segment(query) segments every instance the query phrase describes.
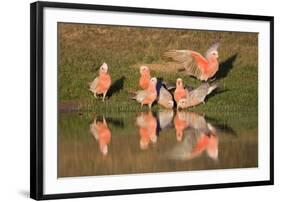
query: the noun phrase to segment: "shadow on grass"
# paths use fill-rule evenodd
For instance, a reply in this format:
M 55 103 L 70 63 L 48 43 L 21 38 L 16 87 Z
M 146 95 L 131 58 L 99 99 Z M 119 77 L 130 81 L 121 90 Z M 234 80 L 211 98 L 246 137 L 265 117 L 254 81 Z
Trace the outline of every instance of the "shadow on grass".
M 114 81 L 114 82 L 111 86 L 107 94 L 108 97 L 111 97 L 114 93 L 118 93 L 120 91 L 124 88 L 124 82 L 126 78 L 127 77 L 123 76 L 122 77 Z
M 219 80 L 224 78 L 228 76 L 229 73 L 234 66 L 234 63 L 238 55 L 238 53 L 236 53 L 223 62 L 220 63 L 218 72 L 215 75 L 216 80 Z
M 218 72 L 214 75 L 215 80 L 219 80 L 224 78 L 228 76 L 229 73 L 234 66 L 234 63 L 238 55 L 238 53 L 236 53 L 223 62 L 220 63 Z M 219 88 L 217 89 L 209 95 L 207 96 L 206 101 L 212 97 L 223 93 L 229 91 L 229 89 L 219 89 Z
M 224 93 L 231 90 L 227 89 L 222 89 L 218 88 L 216 89 L 212 92 L 206 97 L 205 102 L 206 102 L 211 98 L 220 94 Z

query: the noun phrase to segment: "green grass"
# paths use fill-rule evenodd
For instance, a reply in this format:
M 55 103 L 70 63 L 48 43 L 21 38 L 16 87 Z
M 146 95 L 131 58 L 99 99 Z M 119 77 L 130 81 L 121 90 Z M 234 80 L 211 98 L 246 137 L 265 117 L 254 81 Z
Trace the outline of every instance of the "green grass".
M 131 95 L 128 91 L 138 89 L 138 81 L 139 75 L 138 64 L 166 64 L 161 58 L 161 53 L 170 49 L 191 49 L 204 53 L 212 42 L 219 37 L 223 38 L 219 49 L 220 63 L 220 76 L 227 72 L 227 76 L 219 79 L 218 83 L 222 92 L 209 97 L 205 105 L 201 105 L 190 110 L 204 113 L 213 114 L 218 117 L 224 117 L 228 114 L 237 113 L 242 115 L 250 113 L 256 116 L 258 101 L 257 89 L 258 35 L 253 33 L 219 32 L 186 30 L 143 28 L 135 28 L 115 26 L 105 26 L 59 23 L 59 102 L 63 102 L 74 101 L 78 103 L 81 111 L 110 112 L 122 112 L 147 110 L 147 108 L 141 109 L 139 104 L 129 99 Z M 97 75 L 99 66 L 105 61 L 109 66 L 109 71 L 113 81 L 113 86 L 111 95 L 104 103 L 96 99 L 88 89 L 88 83 L 94 79 Z M 175 71 L 171 72 L 152 70 L 152 76 L 162 77 L 165 81 L 174 83 L 177 77 L 182 77 L 185 83 L 194 86 L 198 86 L 201 82 L 187 76 L 182 72 Z M 161 107 L 154 105 L 152 110 L 156 110 Z

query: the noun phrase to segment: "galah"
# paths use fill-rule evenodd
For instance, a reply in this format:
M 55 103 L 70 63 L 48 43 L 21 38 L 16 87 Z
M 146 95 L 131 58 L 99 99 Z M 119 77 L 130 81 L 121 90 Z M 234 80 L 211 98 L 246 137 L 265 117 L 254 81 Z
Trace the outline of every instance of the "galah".
M 169 60 L 179 63 L 185 68 L 185 71 L 188 75 L 193 76 L 202 81 L 206 81 L 211 78 L 215 75 L 219 68 L 218 53 L 219 42 L 215 42 L 206 52 L 204 57 L 198 52 L 191 50 L 170 50 L 166 52 L 163 53 L 163 58 Z
M 176 81 L 176 88 L 174 92 L 174 98 L 177 103 L 178 103 L 180 99 L 188 98 L 187 97 L 189 93 L 188 90 L 185 89 L 181 78 L 178 78 Z
M 158 104 L 159 104 L 164 107 L 170 109 L 172 109 L 174 105 L 173 97 L 169 91 L 162 85 L 161 81 L 159 81 L 160 88 L 157 88 L 158 94 Z M 139 84 L 140 88 L 144 89 L 144 90 L 148 88 L 151 77 L 150 71 L 149 67 L 145 66 L 141 66 L 140 69 L 140 75 Z M 158 86 L 158 83 L 157 84 Z
M 147 112 L 149 113 L 142 113 L 137 117 L 136 122 L 137 126 L 139 127 L 140 143 L 140 148 L 144 150 L 145 149 L 147 149 L 150 143 L 156 143 L 157 139 L 157 135 L 156 131 L 157 127 L 157 121 L 155 117 L 153 116 L 151 112 Z
M 160 88 L 158 99 L 158 104 L 168 109 L 172 109 L 174 107 L 174 103 L 172 94 L 162 85 Z
M 103 94 L 103 98 L 102 100 L 104 101 L 106 94 L 108 91 L 110 87 L 112 80 L 111 82 L 111 77 L 108 72 L 108 65 L 105 63 L 103 63 L 101 67 L 99 69 L 99 76 L 94 79 L 90 84 L 90 88 L 89 90 L 94 93 L 94 97 L 95 95 L 96 99 L 98 94 Z
M 97 123 L 96 116 L 94 120 L 90 125 L 90 131 L 95 138 L 99 143 L 99 147 L 101 152 L 105 157 L 108 153 L 108 146 L 110 142 L 111 136 L 111 132 L 104 117 L 103 116 L 103 121 L 98 121 Z
M 140 69 L 140 75 L 139 84 L 140 88 L 144 90 L 148 88 L 149 84 L 151 78 L 150 71 L 149 67 L 145 66 L 141 66 Z
M 155 99 L 156 101 L 157 95 L 157 91 L 156 89 L 157 79 L 154 77 L 150 79 L 149 85 L 147 89 L 145 90 L 140 90 L 134 93 L 137 94 L 131 99 L 134 99 L 141 104 L 141 108 L 144 105 L 148 105 L 150 109 Z
M 177 105 L 177 109 L 184 109 L 192 107 L 198 105 L 202 103 L 206 103 L 204 101 L 207 95 L 208 95 L 214 90 L 217 88 L 217 84 L 211 85 L 208 83 L 203 83 L 197 88 L 191 91 L 187 97 L 179 100 Z

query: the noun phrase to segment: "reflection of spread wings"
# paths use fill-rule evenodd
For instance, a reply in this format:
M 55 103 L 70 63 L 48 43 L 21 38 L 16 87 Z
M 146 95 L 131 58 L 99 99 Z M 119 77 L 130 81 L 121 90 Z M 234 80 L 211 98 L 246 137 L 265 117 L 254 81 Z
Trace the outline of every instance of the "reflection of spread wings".
M 205 132 L 209 130 L 207 123 L 204 116 L 201 115 L 193 112 L 182 112 L 178 114 L 180 115 L 182 120 L 185 120 L 188 124 L 190 129 L 191 127 L 193 130 L 197 130 L 203 132 Z
M 198 137 L 199 135 L 198 131 L 189 128 L 185 130 L 185 135 L 183 141 L 179 144 L 178 144 L 173 148 L 170 150 L 169 150 L 167 154 L 168 158 L 178 160 L 188 160 L 192 158 L 191 154 L 194 146 L 197 142 Z
M 182 64 L 188 74 L 196 77 L 200 77 L 203 72 L 204 69 L 203 68 L 208 65 L 208 61 L 199 53 L 194 51 L 188 50 L 169 50 L 163 54 L 163 58 L 166 59 L 174 61 L 179 63 Z

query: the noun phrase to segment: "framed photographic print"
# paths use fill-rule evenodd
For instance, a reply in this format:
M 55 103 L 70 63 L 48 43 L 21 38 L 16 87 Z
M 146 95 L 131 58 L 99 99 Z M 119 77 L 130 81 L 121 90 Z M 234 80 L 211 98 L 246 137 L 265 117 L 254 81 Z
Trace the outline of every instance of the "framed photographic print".
M 273 185 L 273 55 L 274 17 L 263 16 L 125 7 L 50 2 L 36 2 L 31 4 L 31 164 L 30 195 L 36 200 L 111 195 L 160 192 L 265 185 Z

